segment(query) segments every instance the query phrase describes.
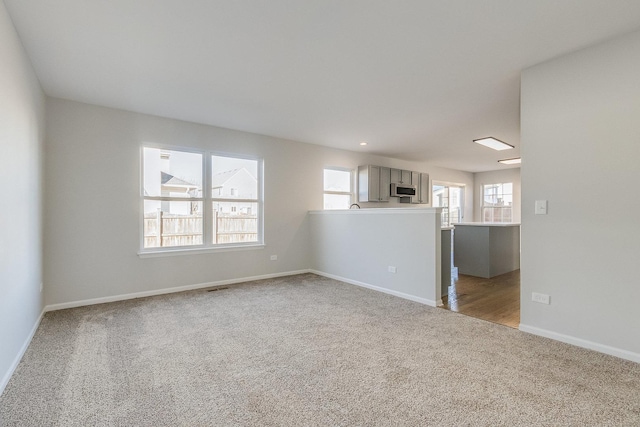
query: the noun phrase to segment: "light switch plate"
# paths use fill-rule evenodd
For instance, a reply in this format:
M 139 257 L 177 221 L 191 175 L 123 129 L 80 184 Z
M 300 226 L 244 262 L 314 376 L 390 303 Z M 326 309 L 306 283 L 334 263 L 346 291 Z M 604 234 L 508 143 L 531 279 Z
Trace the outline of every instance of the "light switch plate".
M 538 215 L 546 215 L 547 213 L 547 200 L 536 200 L 535 203 L 535 214 Z

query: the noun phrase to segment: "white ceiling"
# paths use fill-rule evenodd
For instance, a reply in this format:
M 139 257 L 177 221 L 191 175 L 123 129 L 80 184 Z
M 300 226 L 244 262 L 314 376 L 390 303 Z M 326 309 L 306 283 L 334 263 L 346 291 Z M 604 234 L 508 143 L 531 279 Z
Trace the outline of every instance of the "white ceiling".
M 180 0 L 4 0 L 47 95 L 350 150 L 368 152 L 474 172 L 507 168 L 495 162 L 499 159 L 520 156 L 519 79 L 521 69 L 609 38 L 640 28 L 640 0 Z M 498 152 L 473 144 L 471 140 L 490 135 L 516 146 L 513 150 Z

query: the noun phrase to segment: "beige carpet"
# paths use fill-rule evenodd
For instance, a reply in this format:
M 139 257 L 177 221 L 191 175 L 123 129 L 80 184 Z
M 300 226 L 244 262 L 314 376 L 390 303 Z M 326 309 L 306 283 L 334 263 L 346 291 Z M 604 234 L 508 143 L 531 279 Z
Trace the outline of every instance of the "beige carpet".
M 516 330 L 309 274 L 236 285 L 215 292 L 195 291 L 48 313 L 0 400 L 0 425 L 5 426 L 196 426 L 200 425 L 305 426 L 527 426 L 534 425 L 557 426 L 640 426 L 640 365 L 531 335 Z

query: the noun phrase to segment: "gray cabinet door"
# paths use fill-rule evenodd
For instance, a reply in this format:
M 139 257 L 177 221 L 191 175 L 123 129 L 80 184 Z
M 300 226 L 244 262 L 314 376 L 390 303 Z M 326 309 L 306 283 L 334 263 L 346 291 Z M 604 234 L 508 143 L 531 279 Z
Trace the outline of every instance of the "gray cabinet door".
M 379 167 L 379 201 L 390 201 L 390 168 L 384 167 Z
M 419 203 L 424 204 L 429 203 L 431 190 L 429 179 L 429 174 L 425 173 L 420 173 L 420 182 L 418 190 L 418 195 Z
M 415 197 L 411 197 L 411 203 L 416 204 L 425 204 L 429 203 L 429 195 L 431 191 L 429 183 L 429 175 L 426 173 L 412 172 L 412 179 L 411 184 L 417 186 L 417 193 Z
M 419 190 L 420 184 L 420 177 L 421 173 L 419 172 L 412 171 L 411 174 L 411 179 L 410 183 L 413 185 L 417 186 Z
M 400 183 L 405 184 L 411 184 L 412 174 L 414 172 L 406 170 L 402 170 L 401 173 L 401 179 Z
M 411 184 L 412 182 L 411 180 L 413 172 L 406 170 L 394 169 L 390 169 L 390 183 Z
M 358 167 L 358 200 L 361 202 L 388 202 L 390 197 L 390 168 L 371 165 L 366 165 Z
M 380 167 L 376 166 L 369 166 L 369 188 L 368 201 L 379 201 L 380 197 Z

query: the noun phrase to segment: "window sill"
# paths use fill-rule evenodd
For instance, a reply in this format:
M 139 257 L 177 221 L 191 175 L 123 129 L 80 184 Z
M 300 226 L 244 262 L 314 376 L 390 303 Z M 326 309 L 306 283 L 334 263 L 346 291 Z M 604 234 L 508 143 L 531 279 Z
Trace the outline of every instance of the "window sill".
M 264 244 L 252 244 L 248 245 L 235 245 L 211 247 L 193 248 L 179 249 L 175 248 L 163 250 L 143 251 L 138 252 L 138 256 L 141 258 L 149 258 L 173 256 L 188 255 L 194 255 L 210 253 L 225 252 L 237 251 L 254 250 L 264 249 L 266 245 Z

